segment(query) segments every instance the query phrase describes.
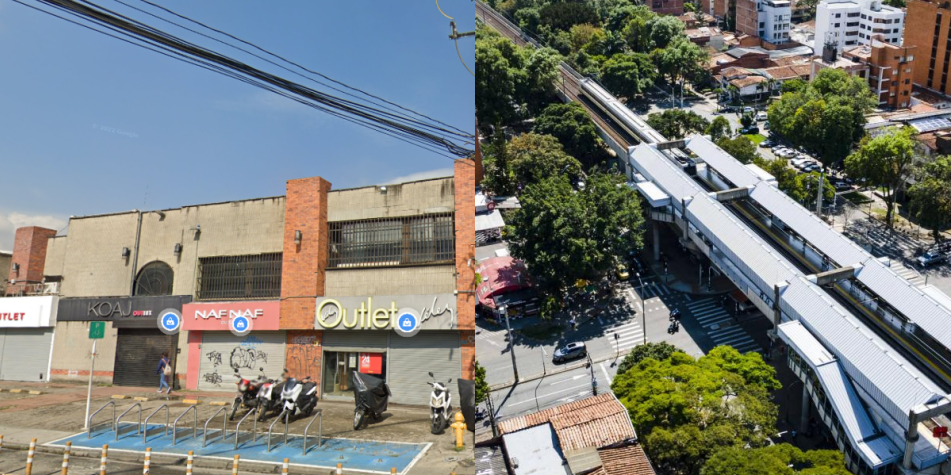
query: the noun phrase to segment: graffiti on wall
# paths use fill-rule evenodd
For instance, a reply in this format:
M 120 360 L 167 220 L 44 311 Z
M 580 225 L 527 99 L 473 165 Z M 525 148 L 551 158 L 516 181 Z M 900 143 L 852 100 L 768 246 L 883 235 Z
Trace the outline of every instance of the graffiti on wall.
M 222 357 L 220 352 L 216 351 L 210 351 L 206 356 L 208 360 L 212 363 L 215 368 L 222 363 Z
M 220 385 L 223 380 L 219 373 L 218 373 L 216 369 L 213 373 L 207 373 L 203 376 L 206 383 L 213 384 L 216 386 L 220 386 Z
M 267 363 L 268 354 L 263 351 L 259 350 L 237 347 L 232 350 L 229 363 L 231 367 L 235 372 L 239 372 L 239 368 L 246 368 L 251 369 L 255 368 L 257 363 Z
M 317 335 L 301 335 L 290 338 L 291 344 L 287 346 L 287 354 L 286 361 L 289 372 L 297 377 L 311 376 L 315 378 L 318 376 L 321 353 L 321 348 L 317 343 Z

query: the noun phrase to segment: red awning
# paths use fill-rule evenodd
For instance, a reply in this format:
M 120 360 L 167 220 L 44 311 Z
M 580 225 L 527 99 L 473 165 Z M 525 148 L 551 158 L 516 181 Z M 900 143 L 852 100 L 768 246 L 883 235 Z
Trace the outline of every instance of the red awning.
M 480 301 L 484 305 L 494 308 L 494 296 L 519 290 L 530 287 L 527 270 L 524 263 L 509 256 L 490 258 L 480 262 L 476 270 L 481 277 L 481 282 L 478 286 L 476 292 Z

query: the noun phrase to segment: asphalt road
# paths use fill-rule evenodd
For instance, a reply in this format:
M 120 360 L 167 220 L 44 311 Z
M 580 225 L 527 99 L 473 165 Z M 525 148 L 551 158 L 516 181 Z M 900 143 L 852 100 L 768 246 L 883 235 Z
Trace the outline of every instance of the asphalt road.
M 520 384 L 492 393 L 492 397 L 497 409 L 497 417 L 504 419 L 532 413 L 562 404 L 594 395 L 593 390 L 591 368 L 582 367 L 567 372 L 551 375 L 532 381 Z M 610 390 L 610 384 L 616 373 L 610 362 L 595 363 L 594 368 L 594 375 L 599 393 Z

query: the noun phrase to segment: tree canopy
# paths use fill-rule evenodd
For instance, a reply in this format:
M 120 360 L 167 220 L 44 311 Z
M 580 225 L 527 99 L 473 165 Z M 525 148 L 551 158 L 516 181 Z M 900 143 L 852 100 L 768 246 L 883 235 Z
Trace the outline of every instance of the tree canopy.
M 657 76 L 657 71 L 649 56 L 639 53 L 625 53 L 614 55 L 604 63 L 601 69 L 601 81 L 607 89 L 618 96 L 630 99 L 643 94 L 652 87 Z
M 668 359 L 673 353 L 682 350 L 666 342 L 662 341 L 660 342 L 650 342 L 636 346 L 627 354 L 618 366 L 617 374 L 623 374 L 647 358 L 652 358 L 656 360 L 661 361 Z
M 853 147 L 864 135 L 865 113 L 871 111 L 876 102 L 865 80 L 861 78 L 850 76 L 842 70 L 830 69 L 821 70 L 813 81 L 803 86 L 797 83 L 795 87 L 790 86 L 780 99 L 770 106 L 768 115 L 772 131 L 781 135 L 793 143 L 815 153 L 826 166 L 837 164 L 849 154 Z
M 477 360 L 474 360 L 475 386 L 475 404 L 477 405 L 486 400 L 490 394 L 490 389 L 486 379 L 486 369 L 479 364 Z
M 701 116 L 692 111 L 681 109 L 670 109 L 659 113 L 649 114 L 647 120 L 648 124 L 669 140 L 673 140 L 682 138 L 692 133 L 702 133 L 709 127 L 710 123 Z
M 596 279 L 612 268 L 615 256 L 627 254 L 629 250 L 641 247 L 644 220 L 639 197 L 636 191 L 627 186 L 623 175 L 613 173 L 597 172 L 587 177 L 584 188 L 576 191 L 568 177 L 553 169 L 552 175 L 542 180 L 529 183 L 519 195 L 521 208 L 515 211 L 505 230 L 512 256 L 523 261 L 538 286 L 545 292 L 560 296 L 562 291 L 580 279 Z
M 917 182 L 909 189 L 910 201 L 910 211 L 922 226 L 931 229 L 932 235 L 935 241 L 940 241 L 941 231 L 951 227 L 951 157 L 941 156 L 920 168 Z
M 863 140 L 858 150 L 847 158 L 845 162 L 847 173 L 854 178 L 865 178 L 872 184 L 883 189 L 887 208 L 885 217 L 886 225 L 891 227 L 893 223 L 894 211 L 894 205 L 898 191 L 902 189 L 913 170 L 913 163 L 915 159 L 915 131 L 912 127 L 896 128 L 870 139 Z
M 760 447 L 765 445 L 768 435 L 774 433 L 777 410 L 768 392 L 780 387 L 773 368 L 763 361 L 758 353 L 741 354 L 731 347 L 719 346 L 697 359 L 677 351 L 665 360 L 644 359 L 623 374 L 619 373 L 612 383 L 612 390 L 627 408 L 636 429 L 643 439 L 649 455 L 661 470 L 670 473 L 696 474 L 708 458 L 719 449 L 727 447 Z
M 734 138 L 723 137 L 715 143 L 725 151 L 744 164 L 752 163 L 759 156 L 756 145 L 747 137 L 741 135 Z
M 553 103 L 546 107 L 536 119 L 534 125 L 534 131 L 538 134 L 545 134 L 553 136 L 558 139 L 567 154 L 581 162 L 584 168 L 589 168 L 602 162 L 606 157 L 594 124 L 585 109 L 578 102 L 565 103 Z
M 714 118 L 704 132 L 706 134 L 711 136 L 711 140 L 715 142 L 719 141 L 722 138 L 727 138 L 733 133 L 728 120 L 724 117 L 719 115 Z
M 805 452 L 789 444 L 779 444 L 771 446 L 748 449 L 733 447 L 718 451 L 704 464 L 700 472 L 701 475 L 759 475 L 763 474 L 778 475 L 847 475 L 851 473 L 845 467 L 843 454 L 837 450 L 814 450 Z

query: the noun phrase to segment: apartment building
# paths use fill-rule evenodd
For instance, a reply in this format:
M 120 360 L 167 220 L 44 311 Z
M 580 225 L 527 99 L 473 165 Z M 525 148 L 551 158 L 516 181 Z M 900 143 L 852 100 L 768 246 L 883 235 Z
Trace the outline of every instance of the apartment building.
M 919 0 L 910 0 L 907 4 L 907 21 L 916 27 L 908 30 L 905 35 L 904 42 L 905 46 L 915 46 L 921 58 L 914 69 L 913 82 L 918 85 L 945 94 L 951 94 L 951 85 L 948 81 L 949 68 L 951 61 L 951 5 L 946 2 L 934 2 Z
M 736 33 L 758 37 L 770 43 L 781 44 L 788 42 L 791 29 L 791 20 L 792 8 L 790 0 L 736 0 Z
M 844 49 L 860 45 L 868 45 L 875 36 L 882 41 L 896 45 L 901 45 L 905 14 L 901 9 L 882 4 L 880 0 L 824 0 L 817 7 L 814 50 L 818 53 L 822 51 L 826 44 L 835 44 L 837 54 Z

